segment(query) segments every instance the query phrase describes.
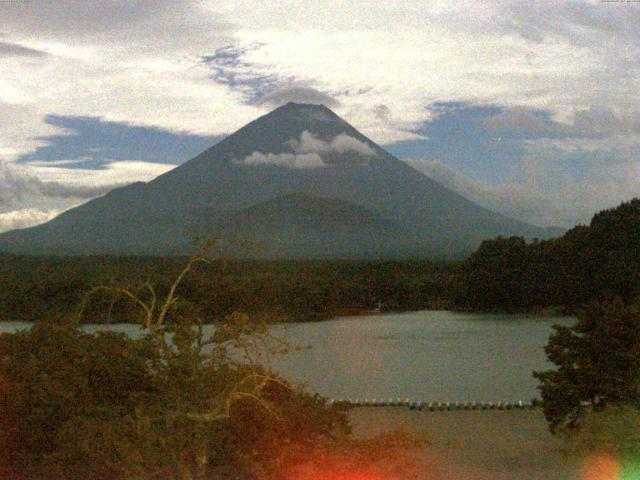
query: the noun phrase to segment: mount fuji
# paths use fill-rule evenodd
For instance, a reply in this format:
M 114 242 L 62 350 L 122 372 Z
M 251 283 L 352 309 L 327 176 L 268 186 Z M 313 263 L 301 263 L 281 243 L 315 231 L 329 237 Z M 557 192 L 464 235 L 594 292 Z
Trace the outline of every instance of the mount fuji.
M 0 250 L 25 254 L 64 254 L 171 255 L 188 253 L 192 236 L 223 239 L 221 248 L 231 256 L 271 258 L 403 258 L 420 256 L 449 257 L 462 255 L 475 249 L 482 240 L 498 236 L 548 237 L 547 230 L 506 217 L 475 204 L 400 161 L 358 131 L 325 106 L 289 103 L 255 120 L 189 161 L 147 183 L 138 182 L 118 189 L 63 213 L 45 224 L 0 235 Z

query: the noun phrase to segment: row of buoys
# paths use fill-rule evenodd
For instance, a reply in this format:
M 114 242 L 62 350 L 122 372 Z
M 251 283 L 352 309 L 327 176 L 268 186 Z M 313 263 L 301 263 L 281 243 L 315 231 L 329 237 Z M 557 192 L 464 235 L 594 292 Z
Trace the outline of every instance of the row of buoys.
M 378 399 L 330 399 L 329 404 L 338 404 L 350 407 L 407 407 L 412 410 L 441 411 L 470 410 L 501 410 L 532 409 L 538 406 L 534 403 L 520 401 L 516 402 L 433 402 L 415 401 L 408 399 L 403 400 L 399 399 L 382 400 Z

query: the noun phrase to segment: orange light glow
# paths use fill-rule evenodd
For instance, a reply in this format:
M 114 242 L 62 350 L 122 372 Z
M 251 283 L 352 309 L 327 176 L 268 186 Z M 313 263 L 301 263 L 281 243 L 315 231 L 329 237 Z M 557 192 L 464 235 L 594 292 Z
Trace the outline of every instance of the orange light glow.
M 354 464 L 354 458 L 336 461 L 322 456 L 317 458 L 313 461 L 300 464 L 289 470 L 288 475 L 284 475 L 287 480 L 402 480 L 392 471 L 383 471 L 371 466 L 364 464 Z
M 303 474 L 296 475 L 289 480 L 387 480 L 378 475 L 361 472 L 351 472 L 335 473 L 329 472 L 321 473 L 317 472 L 313 473 L 307 472 Z
M 329 469 L 321 472 L 314 469 L 309 469 L 305 471 L 300 471 L 290 477 L 290 480 L 389 480 L 387 479 L 383 479 L 379 474 L 371 472 L 365 472 L 352 470 L 348 471 L 337 471 Z
M 582 469 L 581 476 L 581 480 L 619 480 L 621 477 L 621 473 L 622 469 L 619 461 L 612 454 L 600 451 L 588 457 Z

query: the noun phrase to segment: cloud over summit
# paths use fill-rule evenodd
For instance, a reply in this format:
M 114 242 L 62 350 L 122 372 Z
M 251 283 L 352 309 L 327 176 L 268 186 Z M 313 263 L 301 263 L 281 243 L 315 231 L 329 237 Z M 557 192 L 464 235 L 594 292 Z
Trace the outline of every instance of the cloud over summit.
M 335 152 L 339 154 L 347 152 L 355 152 L 367 156 L 374 155 L 375 151 L 367 144 L 355 138 L 343 133 L 338 135 L 328 142 L 316 136 L 312 133 L 306 130 L 302 132 L 299 140 L 293 139 L 287 142 L 295 152 L 302 153 L 324 153 Z
M 264 153 L 256 151 L 236 163 L 243 165 L 270 165 L 281 166 L 293 169 L 299 169 L 318 168 L 326 166 L 323 160 L 317 153 L 303 153 L 299 154 L 283 153 L 276 154 L 270 153 Z
M 277 90 L 265 95 L 256 101 L 256 105 L 274 108 L 290 102 L 315 104 L 324 105 L 330 108 L 336 108 L 340 106 L 340 102 L 335 98 L 312 87 L 300 86 L 289 86 Z
M 355 138 L 343 133 L 336 136 L 330 141 L 325 141 L 312 133 L 304 130 L 299 139 L 292 139 L 287 142 L 293 153 L 267 153 L 255 151 L 241 160 L 233 162 L 240 165 L 276 165 L 296 169 L 320 168 L 327 165 L 322 155 L 335 154 L 354 153 L 364 157 L 375 155 L 375 151 L 367 144 Z

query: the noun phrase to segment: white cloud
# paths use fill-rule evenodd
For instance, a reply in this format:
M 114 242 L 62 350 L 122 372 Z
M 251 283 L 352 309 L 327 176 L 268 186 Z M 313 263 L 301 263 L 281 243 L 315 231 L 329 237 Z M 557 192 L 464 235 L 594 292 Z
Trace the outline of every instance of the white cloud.
M 0 213 L 0 233 L 11 230 L 25 228 L 37 225 L 49 221 L 60 213 L 60 210 L 48 210 L 44 211 L 36 208 L 25 208 L 27 209 L 16 210 L 4 213 Z
M 67 0 L 60 2 L 5 2 L 0 7 L 5 43 L 50 53 L 37 61 L 12 58 L 3 58 L 3 77 L 0 81 L 0 99 L 37 106 L 39 118 L 48 112 L 60 115 L 99 115 L 106 119 L 201 133 L 229 133 L 257 115 L 257 109 L 244 103 L 247 85 L 217 84 L 211 81 L 209 69 L 199 58 L 227 45 L 249 45 L 234 75 L 239 79 L 247 75 L 255 81 L 275 78 L 284 86 L 263 98 L 263 105 L 273 105 L 290 97 L 309 98 L 310 86 L 327 101 L 340 102 L 341 113 L 379 143 L 414 138 L 411 130 L 431 116 L 425 107 L 435 101 L 457 100 L 551 109 L 557 117 L 570 122 L 575 112 L 593 105 L 639 104 L 630 93 L 639 87 L 638 67 L 640 54 L 628 47 L 637 39 L 640 25 L 639 10 L 633 6 L 606 5 L 589 2 L 522 1 L 390 2 L 344 0 L 334 3 L 283 0 L 276 4 L 221 0 L 213 3 L 148 0 L 137 2 L 111 2 L 89 6 L 84 2 Z M 383 104 L 391 115 L 371 115 L 371 110 Z
M 0 185 L 2 185 L 2 201 L 7 203 L 6 197 L 11 196 L 16 200 L 20 200 L 26 196 L 35 195 L 41 195 L 45 197 L 64 198 L 74 198 L 79 199 L 92 198 L 101 195 L 118 186 L 122 186 L 124 184 L 112 184 L 92 185 L 78 184 L 74 185 L 61 183 L 57 181 L 43 181 L 24 171 L 19 171 L 5 163 L 0 165 Z
M 0 2 L 3 35 L 0 53 L 0 118 L 3 128 L 0 137 L 0 158 L 8 159 L 34 151 L 43 142 L 37 138 L 50 128 L 43 121 L 48 114 L 67 116 L 99 116 L 105 120 L 165 128 L 171 131 L 218 135 L 231 132 L 259 115 L 260 108 L 244 104 L 240 93 L 212 81 L 210 69 L 199 58 L 219 46 L 233 42 L 233 27 L 219 15 L 205 14 L 197 1 L 144 0 L 133 2 L 104 2 L 90 5 L 83 1 L 64 0 L 57 2 Z M 48 55 L 23 55 L 34 50 Z M 11 124 L 10 116 L 17 116 L 19 121 Z
M 211 81 L 209 69 L 198 60 L 180 57 L 147 59 L 111 58 L 109 51 L 83 55 L 78 58 L 55 56 L 24 68 L 9 64 L 13 59 L 0 60 L 4 72 L 0 81 L 0 102 L 31 110 L 30 123 L 19 129 L 22 139 L 33 139 L 32 131 L 34 126 L 39 129 L 46 115 L 52 113 L 65 116 L 99 116 L 105 120 L 165 128 L 174 131 L 216 135 L 230 132 L 256 117 L 261 110 L 241 103 L 241 95 Z
M 136 181 L 148 181 L 174 168 L 176 165 L 131 160 L 127 161 L 115 161 L 108 163 L 101 170 L 55 167 L 34 164 L 24 167 L 27 172 L 45 182 L 58 182 L 67 186 L 84 187 L 100 187 L 128 183 Z
M 31 226 L 47 221 L 66 210 L 107 192 L 116 187 L 138 181 L 148 181 L 174 167 L 173 165 L 159 164 L 136 161 L 121 161 L 107 164 L 103 170 L 90 170 L 28 165 L 24 166 L 4 163 L 0 165 L 0 231 Z
M 269 78 L 282 87 L 263 97 L 262 104 L 270 106 L 294 97 L 335 103 L 341 114 L 379 143 L 419 138 L 412 130 L 431 117 L 426 107 L 435 101 L 456 100 L 550 109 L 558 119 L 570 122 L 576 112 L 597 105 L 639 104 L 631 93 L 640 87 L 640 53 L 628 48 L 640 29 L 640 19 L 637 8 L 581 2 L 543 2 L 503 1 L 414 2 L 340 1 L 336 3 L 286 1 L 259 4 L 225 0 L 213 3 L 148 0 L 137 2 L 109 2 L 88 7 L 85 2 L 67 0 L 62 2 L 5 2 L 0 7 L 6 44 L 49 53 L 42 58 L 6 57 L 1 60 L 0 100 L 35 109 L 30 120 L 36 128 L 46 114 L 71 115 L 97 115 L 109 120 L 201 133 L 218 134 L 233 131 L 260 113 L 258 106 L 246 105 L 246 90 Z M 249 45 L 234 72 L 235 83 L 218 84 L 212 81 L 210 68 L 200 58 L 228 45 Z M 33 128 L 21 128 L 24 144 Z M 386 107 L 384 115 L 375 114 L 380 104 Z M 240 81 L 245 77 L 253 79 L 248 85 Z
M 448 100 L 547 109 L 558 119 L 571 122 L 576 111 L 595 105 L 638 104 L 640 100 L 630 93 L 640 88 L 640 52 L 630 47 L 640 28 L 640 10 L 631 5 L 608 5 L 583 2 L 528 2 L 509 0 L 504 2 L 474 1 L 444 2 L 369 2 L 343 1 L 324 9 L 322 3 L 280 2 L 278 27 L 274 27 L 272 6 L 266 3 L 249 9 L 227 7 L 243 24 L 252 26 L 238 32 L 237 36 L 242 42 L 263 47 L 248 51 L 243 59 L 262 75 L 313 81 L 315 86 L 342 102 L 341 113 L 376 141 L 388 138 L 383 125 L 397 137 L 429 118 L 426 106 L 436 101 Z M 395 118 L 385 124 L 360 111 L 381 104 L 387 106 Z M 527 29 L 537 31 L 535 39 L 524 34 Z
M 287 142 L 294 152 L 305 153 L 311 152 L 316 153 L 323 153 L 329 151 L 331 147 L 330 147 L 329 143 L 319 138 L 309 131 L 303 131 L 299 139 L 292 139 Z
M 345 134 L 340 134 L 333 139 L 330 145 L 331 149 L 338 153 L 353 152 L 359 153 L 363 155 L 375 155 L 375 150 L 367 144 L 359 140 Z
M 0 160 L 8 161 L 17 159 L 22 154 L 33 151 L 38 147 L 46 145 L 45 141 L 40 137 L 65 134 L 64 130 L 45 123 L 42 118 L 37 108 L 26 105 L 18 105 L 0 101 L 0 143 Z M 2 76 L 0 76 L 0 90 L 2 83 Z
M 367 144 L 357 139 L 343 133 L 336 136 L 330 141 L 326 141 L 306 130 L 301 133 L 300 139 L 291 139 L 287 143 L 294 153 L 265 153 L 256 151 L 242 159 L 234 162 L 239 165 L 277 165 L 295 169 L 321 168 L 327 165 L 321 155 L 332 153 L 342 154 L 348 152 L 354 152 L 363 156 L 370 156 L 375 155 L 375 151 Z
M 256 151 L 236 163 L 244 165 L 271 165 L 282 166 L 294 169 L 303 169 L 324 167 L 325 163 L 317 153 L 304 153 L 298 154 L 282 153 L 278 154 L 257 152 Z
M 330 142 L 325 141 L 308 131 L 303 131 L 299 140 L 293 139 L 287 142 L 295 152 L 310 153 L 324 153 L 335 152 L 339 154 L 350 152 L 355 152 L 367 156 L 375 155 L 375 152 L 371 146 L 357 139 L 346 134 L 342 133 L 333 138 Z

